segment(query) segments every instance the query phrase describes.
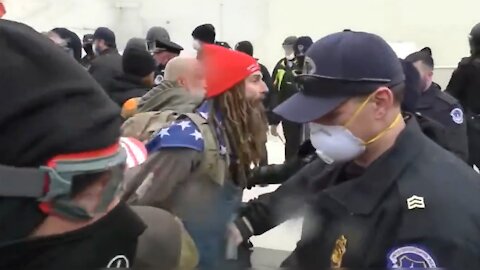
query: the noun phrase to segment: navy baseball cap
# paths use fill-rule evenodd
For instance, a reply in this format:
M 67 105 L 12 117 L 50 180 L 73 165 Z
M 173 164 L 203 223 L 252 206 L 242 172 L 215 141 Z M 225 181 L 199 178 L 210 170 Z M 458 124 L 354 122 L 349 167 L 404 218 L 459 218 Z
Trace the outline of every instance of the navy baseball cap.
M 344 31 L 329 35 L 315 42 L 306 53 L 304 72 L 296 78 L 300 88 L 300 92 L 296 94 L 275 108 L 273 112 L 290 121 L 300 123 L 311 122 L 324 116 L 332 111 L 352 97 L 371 94 L 380 86 L 392 87 L 404 82 L 405 78 L 401 64 L 392 48 L 379 36 L 364 32 Z

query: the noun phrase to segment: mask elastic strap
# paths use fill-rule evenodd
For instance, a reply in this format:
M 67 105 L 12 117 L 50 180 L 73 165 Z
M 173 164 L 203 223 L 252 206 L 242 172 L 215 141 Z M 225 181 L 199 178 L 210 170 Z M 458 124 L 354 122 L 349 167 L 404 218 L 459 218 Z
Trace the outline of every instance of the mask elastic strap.
M 345 127 L 346 127 L 354 121 L 358 115 L 363 109 L 370 100 L 372 98 L 373 94 L 372 92 L 372 94 L 368 96 L 368 98 L 363 101 L 363 102 L 357 109 L 354 113 L 353 115 L 347 122 L 344 126 Z
M 402 118 L 402 116 L 400 112 L 395 119 L 388 127 L 373 138 L 363 144 L 368 145 L 374 142 L 380 138 L 388 131 L 392 129 Z

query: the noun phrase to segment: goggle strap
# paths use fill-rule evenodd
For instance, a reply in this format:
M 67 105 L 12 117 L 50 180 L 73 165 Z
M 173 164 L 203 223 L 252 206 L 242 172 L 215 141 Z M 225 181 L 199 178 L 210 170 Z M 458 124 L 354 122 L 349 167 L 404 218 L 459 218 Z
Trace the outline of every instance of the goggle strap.
M 0 197 L 17 197 L 40 198 L 44 195 L 45 180 L 45 172 L 36 168 L 22 168 L 0 165 Z
M 80 173 L 87 173 L 105 170 L 105 168 L 113 167 L 125 163 L 126 157 L 126 152 L 122 147 L 115 155 L 107 157 L 90 160 L 79 160 L 74 162 L 70 161 L 56 161 L 56 169 L 45 166 L 38 168 L 23 168 L 0 165 L 0 197 L 13 197 L 36 198 L 42 201 L 47 201 L 54 198 L 60 194 L 69 194 L 72 182 L 62 177 L 62 174 L 70 174 L 74 175 Z M 46 191 L 45 180 L 48 175 L 50 182 Z

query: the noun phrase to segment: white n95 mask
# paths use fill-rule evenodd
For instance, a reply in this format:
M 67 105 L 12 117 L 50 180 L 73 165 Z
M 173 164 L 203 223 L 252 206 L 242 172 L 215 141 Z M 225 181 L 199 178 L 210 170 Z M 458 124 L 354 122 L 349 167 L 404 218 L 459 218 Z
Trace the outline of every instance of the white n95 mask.
M 366 147 L 363 141 L 355 136 L 344 126 L 330 126 L 314 123 L 310 123 L 310 137 L 312 144 L 316 150 L 317 155 L 325 162 L 328 164 L 332 164 L 334 162 L 344 162 L 353 160 L 365 151 Z
M 366 146 L 376 141 L 386 134 L 385 133 L 391 129 L 402 119 L 402 115 L 398 114 L 394 121 L 386 128 L 368 141 L 364 141 L 354 135 L 347 127 L 351 123 L 353 122 L 366 105 L 373 95 L 372 94 L 358 107 L 348 122 L 344 125 L 324 125 L 316 123 L 310 123 L 310 137 L 312 144 L 316 150 L 317 155 L 325 162 L 328 164 L 332 164 L 334 162 L 345 162 L 353 160 L 365 152 Z

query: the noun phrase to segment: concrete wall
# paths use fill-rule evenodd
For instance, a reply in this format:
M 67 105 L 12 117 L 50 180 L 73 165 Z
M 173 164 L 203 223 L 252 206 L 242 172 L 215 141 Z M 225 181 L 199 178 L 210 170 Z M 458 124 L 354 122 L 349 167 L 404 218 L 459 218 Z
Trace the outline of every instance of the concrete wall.
M 281 43 L 285 36 L 294 34 L 299 35 L 310 35 L 315 39 L 346 28 L 374 32 L 394 43 L 410 42 L 418 47 L 428 46 L 432 47 L 437 66 L 443 67 L 437 76 L 442 83 L 456 65 L 461 57 L 468 54 L 467 36 L 470 29 L 479 19 L 477 15 L 480 8 L 480 0 L 441 1 L 431 0 L 416 1 L 412 0 L 339 0 L 335 1 L 317 0 L 146 0 L 3 0 L 7 8 L 7 18 L 22 21 L 41 31 L 45 31 L 57 26 L 68 27 L 80 34 L 91 32 L 98 26 L 109 26 L 117 32 L 120 48 L 131 36 L 144 36 L 149 27 L 155 25 L 164 26 L 169 30 L 173 40 L 183 45 L 187 49 L 185 54 L 192 54 L 190 34 L 194 27 L 202 23 L 209 22 L 216 26 L 219 40 L 228 41 L 232 46 L 240 40 L 249 39 L 255 44 L 257 57 L 271 69 L 282 55 Z

